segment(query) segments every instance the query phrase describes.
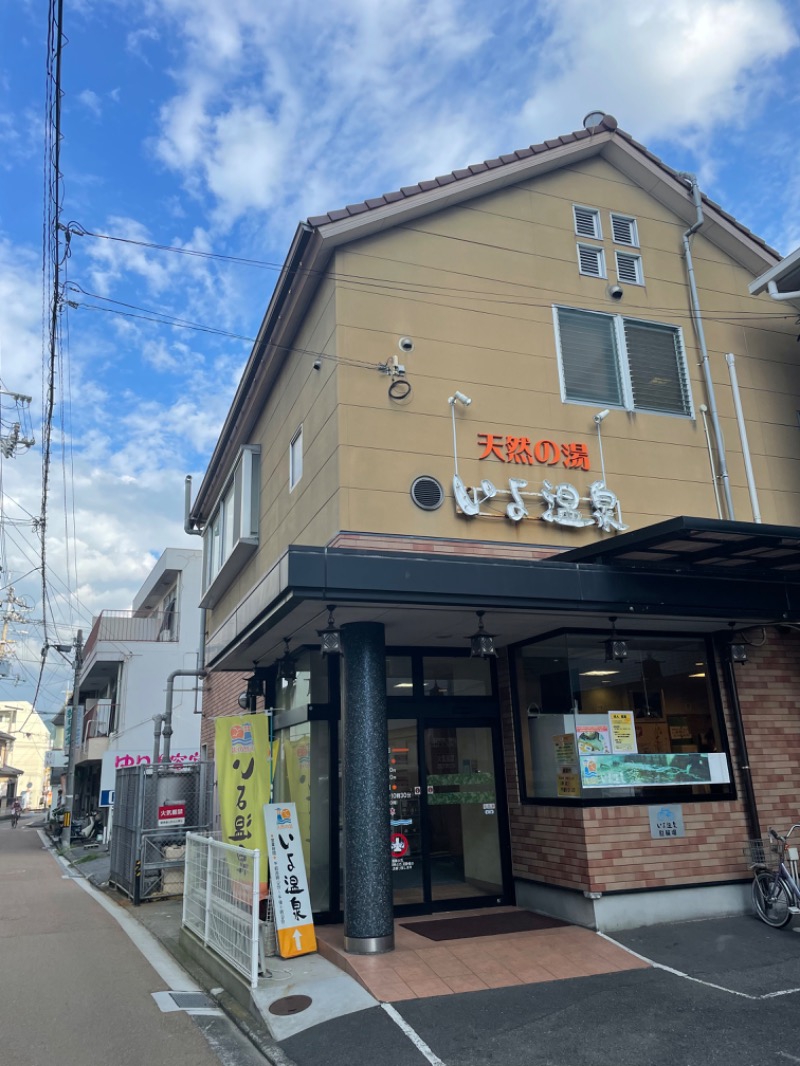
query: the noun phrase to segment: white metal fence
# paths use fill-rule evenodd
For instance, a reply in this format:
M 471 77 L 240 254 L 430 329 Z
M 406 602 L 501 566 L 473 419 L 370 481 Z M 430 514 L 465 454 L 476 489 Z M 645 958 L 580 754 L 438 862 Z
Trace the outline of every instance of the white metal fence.
M 250 981 L 251 987 L 257 987 L 259 970 L 259 891 L 260 853 L 223 843 L 210 837 L 187 832 L 186 846 L 182 924 L 196 934 L 205 945 L 223 958 Z

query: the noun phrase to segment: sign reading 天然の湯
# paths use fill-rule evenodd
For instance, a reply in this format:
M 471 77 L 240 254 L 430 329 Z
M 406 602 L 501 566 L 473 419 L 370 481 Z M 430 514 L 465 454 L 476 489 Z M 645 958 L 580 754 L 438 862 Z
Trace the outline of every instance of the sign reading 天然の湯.
M 290 958 L 316 951 L 316 942 L 301 839 L 295 805 L 291 803 L 264 805 L 263 812 L 268 851 L 274 920 L 279 952 L 282 958 Z

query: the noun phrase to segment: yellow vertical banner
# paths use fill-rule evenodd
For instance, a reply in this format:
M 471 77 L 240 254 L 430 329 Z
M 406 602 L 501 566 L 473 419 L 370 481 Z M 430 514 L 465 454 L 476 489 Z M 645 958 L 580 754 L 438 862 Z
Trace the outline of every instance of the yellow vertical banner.
M 219 716 L 215 723 L 215 759 L 217 774 L 218 798 L 223 842 L 252 850 L 260 850 L 260 896 L 266 898 L 268 886 L 268 861 L 267 842 L 263 817 L 263 806 L 269 802 L 272 765 L 269 738 L 269 721 L 266 715 Z

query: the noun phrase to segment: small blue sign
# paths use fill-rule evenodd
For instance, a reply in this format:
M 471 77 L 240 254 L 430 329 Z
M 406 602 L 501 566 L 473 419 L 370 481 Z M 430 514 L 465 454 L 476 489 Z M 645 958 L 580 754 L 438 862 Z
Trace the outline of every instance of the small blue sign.
M 104 807 L 109 807 L 114 805 L 115 794 L 115 790 L 111 789 L 104 790 L 101 790 L 100 797 L 99 806 Z

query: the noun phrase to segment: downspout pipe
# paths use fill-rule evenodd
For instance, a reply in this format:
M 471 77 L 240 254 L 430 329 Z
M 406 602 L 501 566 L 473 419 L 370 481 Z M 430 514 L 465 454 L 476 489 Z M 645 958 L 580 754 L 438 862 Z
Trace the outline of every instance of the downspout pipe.
M 725 358 L 728 365 L 735 411 L 741 442 L 746 476 L 754 523 L 761 523 L 761 516 L 745 423 L 737 375 L 735 365 L 735 358 L 733 353 L 727 353 Z
M 203 670 L 177 670 L 172 672 L 167 679 L 166 700 L 165 712 L 163 716 L 163 724 L 162 733 L 164 740 L 163 761 L 169 764 L 171 738 L 173 734 L 172 723 L 172 707 L 174 678 L 181 676 L 204 678 L 207 672 Z M 156 762 L 158 761 L 158 751 L 155 750 Z
M 184 510 L 185 514 L 184 523 L 184 529 L 187 534 L 202 536 L 204 531 L 196 527 L 190 516 L 191 510 L 191 497 L 192 475 L 186 475 L 185 480 L 185 502 Z
M 727 636 L 716 641 L 722 662 L 722 670 L 728 703 L 737 746 L 740 778 L 744 794 L 745 808 L 749 829 L 750 839 L 756 840 L 762 837 L 751 773 L 744 726 L 739 698 L 734 664 L 731 658 Z
M 800 291 L 786 292 L 779 292 L 776 281 L 770 281 L 767 285 L 767 290 L 771 298 L 778 301 L 795 300 L 800 299 Z
M 683 235 L 683 243 L 690 293 L 693 320 L 697 337 L 701 352 L 701 367 L 704 377 L 709 416 L 712 428 L 718 460 L 718 476 L 721 483 L 728 520 L 734 520 L 735 516 L 730 487 L 724 440 L 719 420 L 710 366 L 696 284 L 691 248 L 691 238 L 701 227 L 705 221 L 702 206 L 702 198 L 696 175 L 684 172 L 679 175 L 689 183 L 693 202 L 696 210 L 696 221 Z

